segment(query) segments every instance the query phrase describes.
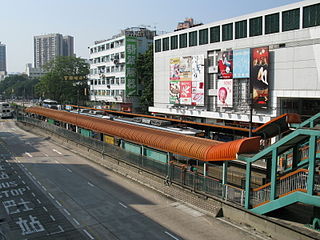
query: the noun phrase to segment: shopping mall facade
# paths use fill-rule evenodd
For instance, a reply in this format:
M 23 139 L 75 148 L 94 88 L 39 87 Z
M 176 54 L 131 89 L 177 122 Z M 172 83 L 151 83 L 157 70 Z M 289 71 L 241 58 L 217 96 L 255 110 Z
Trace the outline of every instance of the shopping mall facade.
M 154 42 L 154 106 L 149 106 L 149 111 L 157 115 L 173 116 L 194 121 L 232 125 L 247 125 L 251 118 L 254 123 L 264 123 L 283 113 L 295 112 L 304 115 L 312 115 L 320 111 L 320 1 L 309 0 L 280 7 L 212 23 L 181 30 L 155 37 Z

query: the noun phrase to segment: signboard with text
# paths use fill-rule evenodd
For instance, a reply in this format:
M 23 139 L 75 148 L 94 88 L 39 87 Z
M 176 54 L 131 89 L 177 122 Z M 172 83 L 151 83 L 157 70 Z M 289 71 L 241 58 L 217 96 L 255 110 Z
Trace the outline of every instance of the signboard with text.
M 126 96 L 137 96 L 138 94 L 137 85 L 137 78 L 135 66 L 136 61 L 138 53 L 137 44 L 137 37 L 127 36 L 126 39 L 126 44 L 125 57 L 126 65 L 125 69 L 126 75 Z

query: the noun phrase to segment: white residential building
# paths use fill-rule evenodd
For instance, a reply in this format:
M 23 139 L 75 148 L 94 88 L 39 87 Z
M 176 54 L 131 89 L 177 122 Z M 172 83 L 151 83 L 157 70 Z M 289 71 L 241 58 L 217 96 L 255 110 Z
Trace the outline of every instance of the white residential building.
M 250 120 L 250 104 L 253 109 L 253 123 L 264 123 L 283 113 L 294 112 L 304 115 L 311 115 L 320 111 L 320 0 L 308 0 L 284 6 L 182 30 L 155 37 L 154 46 L 154 106 L 149 106 L 149 111 L 157 115 L 178 116 L 195 121 L 231 125 L 246 125 Z
M 106 108 L 125 111 L 134 111 L 139 109 L 139 100 L 138 96 L 141 95 L 141 87 L 138 81 L 135 70 L 135 62 L 139 53 L 144 53 L 152 43 L 155 32 L 144 28 L 127 28 L 129 29 L 122 30 L 120 34 L 114 36 L 109 40 L 96 41 L 94 45 L 89 47 L 90 55 L 90 72 L 88 84 L 90 85 L 90 101 L 99 102 L 106 106 Z

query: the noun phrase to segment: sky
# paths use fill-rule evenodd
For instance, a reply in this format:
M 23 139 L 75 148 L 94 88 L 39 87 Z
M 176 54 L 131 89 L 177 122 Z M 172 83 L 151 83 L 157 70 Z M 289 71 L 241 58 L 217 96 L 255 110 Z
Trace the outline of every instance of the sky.
M 209 23 L 222 20 L 301 1 L 301 0 L 232 0 L 225 1 L 211 0 L 136 0 L 118 0 L 116 1 L 103 0 L 2 0 L 0 6 L 0 41 L 7 46 L 7 72 L 23 72 L 27 63 L 33 63 L 33 37 L 39 35 L 53 33 L 59 33 L 74 36 L 75 40 L 75 52 L 78 57 L 89 58 L 88 47 L 93 45 L 96 40 L 107 39 L 119 33 L 121 29 L 129 27 L 144 26 L 149 26 L 153 30 L 168 32 L 173 32 L 179 22 L 183 21 L 187 17 L 192 17 L 198 23 Z

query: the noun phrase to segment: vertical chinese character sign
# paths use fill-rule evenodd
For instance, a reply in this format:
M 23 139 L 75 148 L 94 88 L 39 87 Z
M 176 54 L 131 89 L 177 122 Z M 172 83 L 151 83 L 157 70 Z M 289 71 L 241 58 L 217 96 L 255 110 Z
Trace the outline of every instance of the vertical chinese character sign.
M 137 47 L 137 41 L 136 37 L 128 36 L 126 38 L 126 88 L 126 95 L 129 96 L 137 96 L 137 79 L 135 67 L 135 63 L 137 58 L 137 52 L 138 54 Z

